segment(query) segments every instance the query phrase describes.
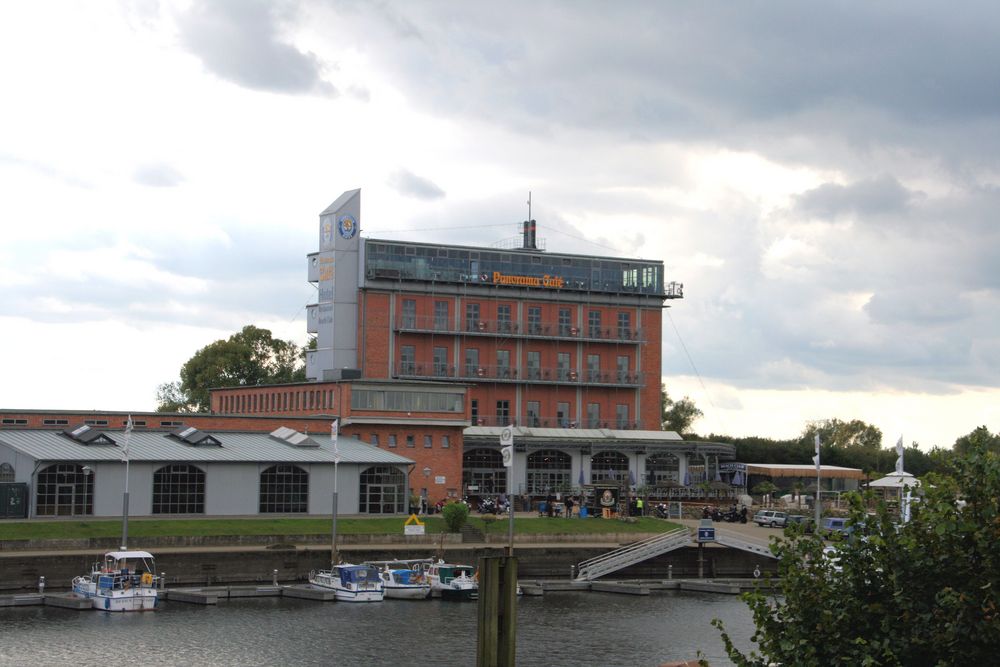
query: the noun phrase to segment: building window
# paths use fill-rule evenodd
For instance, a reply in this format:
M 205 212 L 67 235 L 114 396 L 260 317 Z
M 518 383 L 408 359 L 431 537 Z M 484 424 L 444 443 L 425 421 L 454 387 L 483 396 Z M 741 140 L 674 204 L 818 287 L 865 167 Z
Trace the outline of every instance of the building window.
M 529 306 L 527 311 L 528 327 L 528 333 L 533 334 L 540 334 L 542 330 L 541 319 L 541 308 L 537 306 Z
M 441 438 L 441 448 L 450 448 L 450 436 L 446 435 L 442 435 Z
M 616 404 L 616 428 L 620 430 L 629 429 L 629 406 L 626 404 Z
M 390 434 L 387 436 L 388 440 L 388 448 L 397 448 L 397 434 Z
M 679 459 L 675 456 L 666 453 L 662 453 L 647 457 L 646 462 L 646 483 L 652 486 L 680 486 L 679 465 Z
M 370 434 L 370 444 L 376 447 L 380 446 L 379 445 L 379 436 L 380 435 L 372 433 L 374 434 Z
M 415 448 L 415 436 L 412 434 L 406 434 L 406 448 Z
M 259 509 L 260 513 L 306 513 L 308 509 L 308 473 L 297 466 L 286 464 L 279 464 L 265 469 L 260 475 L 260 494 Z
M 476 348 L 467 348 L 465 351 L 465 375 L 468 377 L 481 377 L 484 373 L 480 373 L 479 354 L 479 350 Z
M 597 354 L 587 354 L 587 363 L 588 381 L 593 382 L 600 382 L 600 356 Z
M 601 311 L 588 311 L 588 336 L 592 338 L 601 338 Z
M 540 351 L 527 351 L 527 374 L 529 380 L 535 380 L 539 379 L 541 375 L 540 368 Z
M 571 427 L 569 408 L 569 402 L 558 402 L 556 409 L 556 418 L 558 426 L 562 428 L 567 428 Z
M 497 350 L 497 377 L 502 378 L 510 378 L 511 374 L 510 363 L 510 350 Z
M 352 392 L 351 401 L 351 407 L 355 409 L 374 410 L 382 410 L 400 412 L 420 411 L 425 412 L 441 412 L 464 413 L 464 395 L 460 393 L 452 393 L 421 391 L 404 391 L 357 389 Z
M 403 345 L 401 348 L 401 364 L 400 368 L 401 374 L 407 375 L 411 375 L 415 373 L 415 348 L 411 345 Z
M 510 416 L 509 400 L 500 400 L 496 402 L 496 411 L 497 425 L 504 426 L 509 424 Z
M 562 337 L 570 334 L 572 326 L 571 319 L 571 310 L 568 308 L 560 308 L 558 312 L 558 321 L 559 333 Z
M 411 329 L 416 327 L 416 301 L 413 299 L 403 299 L 402 306 L 402 312 L 401 327 Z
M 595 454 L 591 459 L 591 483 L 612 482 L 619 483 L 628 482 L 629 462 L 627 456 L 619 452 L 606 451 Z
M 432 448 L 433 439 L 433 435 L 424 435 L 424 448 Z
M 443 347 L 433 347 L 433 359 L 434 375 L 436 376 L 443 377 L 448 375 L 447 352 L 447 348 Z
M 618 337 L 622 339 L 629 339 L 632 337 L 631 318 L 631 314 L 628 312 L 618 312 Z
M 507 468 L 504 467 L 501 453 L 495 449 L 474 449 L 466 451 L 463 455 L 462 468 L 462 479 L 464 488 L 468 493 L 481 496 L 492 495 L 505 492 L 507 488 Z
M 530 427 L 540 427 L 540 401 L 526 401 L 526 425 Z
M 541 450 L 530 454 L 527 458 L 527 493 L 532 494 L 543 494 L 547 495 L 557 492 L 571 490 L 571 456 L 559 450 Z
M 471 415 L 471 423 L 474 425 L 479 424 L 478 399 L 471 399 L 470 403 Z
M 567 352 L 559 352 L 557 355 L 557 373 L 558 379 L 564 381 L 569 379 L 570 367 L 570 354 Z
M 0 483 L 10 483 L 15 482 L 15 471 L 10 463 L 5 462 L 0 464 Z
M 600 428 L 600 403 L 587 403 L 587 428 Z
M 40 470 L 37 476 L 36 514 L 40 516 L 72 516 L 93 514 L 93 497 L 94 473 L 77 464 L 54 464 Z
M 626 355 L 618 355 L 616 361 L 617 381 L 620 383 L 628 383 L 630 379 L 629 376 L 629 357 Z
M 476 303 L 467 303 L 465 307 L 466 319 L 466 331 L 475 331 L 480 329 L 480 304 Z
M 154 471 L 152 507 L 153 514 L 204 514 L 205 472 L 194 466 L 186 464 L 170 464 Z
M 448 318 L 449 305 L 447 301 L 434 301 L 434 330 L 445 331 L 450 330 Z
M 359 509 L 360 513 L 377 514 L 395 514 L 402 513 L 405 509 L 404 504 L 406 500 L 406 476 L 399 469 L 388 466 L 379 466 L 366 469 L 360 474 L 360 486 Z
M 497 310 L 497 328 L 498 332 L 508 333 L 512 331 L 511 310 L 511 305 L 498 305 Z

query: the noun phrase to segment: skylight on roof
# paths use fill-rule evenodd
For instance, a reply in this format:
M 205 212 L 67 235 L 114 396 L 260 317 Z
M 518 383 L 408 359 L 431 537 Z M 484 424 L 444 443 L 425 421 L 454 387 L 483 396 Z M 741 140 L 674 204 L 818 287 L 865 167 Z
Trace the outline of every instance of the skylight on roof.
M 317 447 L 320 445 L 307 435 L 287 427 L 280 427 L 268 435 L 272 438 L 293 446 L 300 447 Z

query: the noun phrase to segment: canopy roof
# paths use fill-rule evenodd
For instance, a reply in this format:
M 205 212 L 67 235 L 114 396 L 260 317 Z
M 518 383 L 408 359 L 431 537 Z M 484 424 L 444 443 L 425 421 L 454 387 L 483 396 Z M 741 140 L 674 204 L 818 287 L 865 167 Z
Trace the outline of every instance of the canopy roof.
M 146 559 L 151 559 L 154 557 L 149 552 L 143 551 L 116 551 L 112 552 L 107 552 L 105 555 L 106 558 L 111 558 L 116 560 L 129 559 L 135 559 L 139 558 Z
M 817 473 L 815 465 L 809 464 L 753 464 L 746 464 L 747 474 L 754 475 L 766 475 L 772 477 L 816 477 Z M 837 466 L 821 465 L 820 470 L 820 476 L 824 478 L 847 478 L 861 480 L 866 478 L 863 470 Z
M 915 487 L 920 485 L 920 480 L 916 478 L 910 473 L 903 472 L 901 473 L 892 473 L 874 481 L 870 482 L 869 487 L 876 488 L 887 488 L 900 489 L 906 486 Z

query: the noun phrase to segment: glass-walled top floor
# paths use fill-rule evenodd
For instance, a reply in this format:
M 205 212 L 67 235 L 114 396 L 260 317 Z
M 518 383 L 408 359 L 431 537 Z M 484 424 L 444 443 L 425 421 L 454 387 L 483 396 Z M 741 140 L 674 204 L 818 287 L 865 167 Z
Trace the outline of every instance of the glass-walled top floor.
M 506 286 L 547 290 L 566 290 L 641 294 L 661 296 L 665 294 L 662 262 L 654 261 L 552 254 L 537 252 L 434 245 L 366 239 L 364 249 L 366 279 L 383 279 L 444 282 L 488 286 Z

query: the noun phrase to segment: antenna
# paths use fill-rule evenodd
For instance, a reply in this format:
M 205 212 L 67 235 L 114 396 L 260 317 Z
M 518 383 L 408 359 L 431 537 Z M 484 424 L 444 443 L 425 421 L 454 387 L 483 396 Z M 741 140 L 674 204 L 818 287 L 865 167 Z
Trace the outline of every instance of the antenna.
M 529 191 L 528 200 L 527 199 L 528 211 L 528 220 L 531 220 L 531 191 Z

